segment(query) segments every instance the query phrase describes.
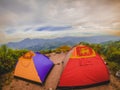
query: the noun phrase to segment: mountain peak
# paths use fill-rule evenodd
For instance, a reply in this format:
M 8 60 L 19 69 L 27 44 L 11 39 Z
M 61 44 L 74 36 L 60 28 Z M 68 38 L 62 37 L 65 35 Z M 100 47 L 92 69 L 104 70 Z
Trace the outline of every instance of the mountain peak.
M 29 41 L 33 39 L 27 38 L 21 41 Z

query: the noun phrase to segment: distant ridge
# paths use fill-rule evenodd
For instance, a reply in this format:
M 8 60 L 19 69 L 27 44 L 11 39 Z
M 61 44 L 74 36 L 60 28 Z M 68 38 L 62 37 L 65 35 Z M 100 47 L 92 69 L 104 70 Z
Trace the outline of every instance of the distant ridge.
M 93 36 L 89 37 L 66 37 L 51 39 L 38 39 L 40 38 L 35 39 L 31 39 L 27 38 L 21 41 L 17 42 L 11 42 L 7 43 L 7 46 L 14 49 L 28 49 L 33 50 L 37 51 L 35 50 L 49 49 L 53 49 L 59 46 L 64 45 L 68 45 L 72 46 L 80 42 L 96 43 L 103 43 L 109 41 L 116 41 L 120 40 L 120 37 L 116 36 Z

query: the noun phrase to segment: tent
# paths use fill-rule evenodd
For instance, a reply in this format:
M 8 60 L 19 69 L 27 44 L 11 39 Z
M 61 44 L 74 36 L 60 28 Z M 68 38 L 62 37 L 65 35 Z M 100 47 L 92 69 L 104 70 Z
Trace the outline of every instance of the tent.
M 91 48 L 87 46 L 81 45 L 77 45 L 79 46 L 74 47 L 71 51 L 68 58 L 67 59 L 65 63 L 64 61 L 64 66 L 63 71 L 61 75 L 59 84 L 57 85 L 60 87 L 76 87 L 76 86 L 78 87 L 87 86 L 100 83 L 109 81 L 109 73 L 107 68 L 105 64 L 103 59 Z
M 35 53 L 31 51 L 28 52 L 24 55 L 20 57 L 18 61 L 15 69 L 14 76 L 15 76 L 25 79 L 32 81 L 38 82 L 39 83 L 43 83 L 45 80 L 48 74 L 52 68 L 53 66 L 53 62 L 47 57 L 37 52 Z

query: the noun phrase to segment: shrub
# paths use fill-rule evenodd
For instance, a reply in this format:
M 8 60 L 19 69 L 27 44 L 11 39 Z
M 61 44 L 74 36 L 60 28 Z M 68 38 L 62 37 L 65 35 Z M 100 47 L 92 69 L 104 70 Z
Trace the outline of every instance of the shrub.
M 51 50 L 41 50 L 40 53 L 43 54 L 48 54 L 52 52 Z
M 55 49 L 54 51 L 55 53 L 59 53 L 64 52 L 64 53 L 69 51 L 71 48 L 70 46 L 64 45 L 65 46 L 61 46 Z
M 14 50 L 9 48 L 5 45 L 2 45 L 0 48 L 0 74 L 3 74 L 11 71 L 11 69 L 12 71 L 19 57 L 26 52 L 28 51 L 26 50 Z
M 116 70 L 117 72 L 120 68 L 120 65 L 119 67 L 118 63 L 112 62 L 108 62 L 109 67 L 113 75 L 114 74 L 115 76 Z
M 120 51 L 114 51 L 116 52 L 111 52 L 111 53 L 108 58 L 110 61 L 113 61 L 120 64 Z

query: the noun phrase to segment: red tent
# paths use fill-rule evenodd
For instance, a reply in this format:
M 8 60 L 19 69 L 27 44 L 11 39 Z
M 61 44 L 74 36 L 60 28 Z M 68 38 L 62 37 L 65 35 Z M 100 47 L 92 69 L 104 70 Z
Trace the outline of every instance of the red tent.
M 59 87 L 66 87 L 83 86 L 91 85 L 107 81 L 109 81 L 109 73 L 107 68 L 102 58 L 91 48 L 86 46 L 80 45 L 78 46 L 77 46 L 73 48 L 69 57 L 66 63 L 60 79 Z

